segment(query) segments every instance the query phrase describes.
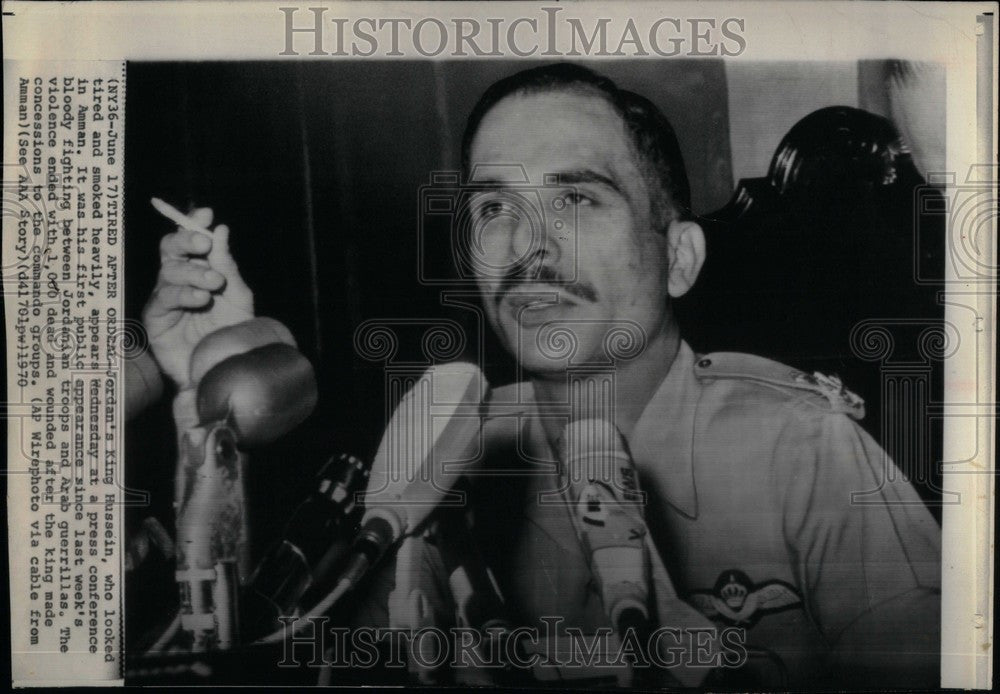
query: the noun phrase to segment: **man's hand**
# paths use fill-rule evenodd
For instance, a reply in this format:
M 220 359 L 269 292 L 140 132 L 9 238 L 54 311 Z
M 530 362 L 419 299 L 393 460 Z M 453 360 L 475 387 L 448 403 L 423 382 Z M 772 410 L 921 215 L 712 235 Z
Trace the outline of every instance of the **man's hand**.
M 190 387 L 190 357 L 195 346 L 207 335 L 221 328 L 253 318 L 253 294 L 242 278 L 229 250 L 228 242 L 229 230 L 226 225 L 217 225 L 211 236 L 196 230 L 181 228 L 163 238 L 160 245 L 161 266 L 156 287 L 143 312 L 143 320 L 154 355 L 165 373 L 182 389 Z M 193 222 L 206 228 L 212 223 L 213 213 L 210 208 L 201 208 L 189 214 Z

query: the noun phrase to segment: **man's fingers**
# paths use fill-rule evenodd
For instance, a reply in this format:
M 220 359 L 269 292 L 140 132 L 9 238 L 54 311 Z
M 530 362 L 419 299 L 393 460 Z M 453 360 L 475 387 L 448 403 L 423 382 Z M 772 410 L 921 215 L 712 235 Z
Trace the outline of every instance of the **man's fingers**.
M 250 291 L 241 276 L 237 265 L 229 250 L 229 226 L 220 223 L 214 230 L 213 246 L 207 258 L 211 267 L 224 275 L 228 286 L 227 293 L 234 298 L 244 295 L 249 296 Z
M 226 280 L 222 274 L 210 268 L 204 263 L 196 264 L 189 261 L 168 260 L 164 262 L 160 272 L 160 283 L 167 285 L 177 285 L 188 286 L 209 291 L 219 291 L 224 285 Z
M 161 259 L 178 259 L 193 255 L 197 256 L 209 253 L 213 242 L 212 237 L 194 229 L 189 229 L 182 226 L 178 231 L 164 236 L 160 245 Z M 188 214 L 193 226 L 208 228 L 213 218 L 213 212 L 211 208 L 197 208 Z
M 220 224 L 213 231 L 213 241 L 211 250 L 208 255 L 208 260 L 210 265 L 224 274 L 228 277 L 237 270 L 237 266 L 231 254 L 229 247 L 229 227 L 224 224 Z
M 198 225 L 206 228 L 210 226 L 212 222 L 214 214 L 212 208 L 197 208 L 188 214 L 194 223 Z
M 155 289 L 152 297 L 145 310 L 144 320 L 156 319 L 178 309 L 191 309 L 200 308 L 208 304 L 211 298 L 211 293 L 207 290 L 186 286 L 171 284 L 164 284 Z
M 203 256 L 211 251 L 213 244 L 213 238 L 201 232 L 183 229 L 164 236 L 161 240 L 160 247 L 161 261 L 185 259 L 190 256 Z
M 162 238 L 160 246 L 161 258 L 161 283 L 185 286 L 206 290 L 213 293 L 224 292 L 227 299 L 243 311 L 252 313 L 252 293 L 240 275 L 239 269 L 229 250 L 229 226 L 221 224 L 207 232 L 183 228 Z M 211 208 L 197 208 L 187 215 L 191 226 L 199 226 L 208 229 L 214 216 Z M 205 302 L 200 302 L 197 307 L 203 306 Z

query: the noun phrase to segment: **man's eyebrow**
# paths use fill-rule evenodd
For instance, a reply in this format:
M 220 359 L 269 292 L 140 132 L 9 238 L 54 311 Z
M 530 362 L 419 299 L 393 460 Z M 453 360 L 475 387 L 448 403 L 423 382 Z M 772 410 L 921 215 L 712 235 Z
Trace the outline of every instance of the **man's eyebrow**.
M 549 174 L 546 176 L 555 176 L 559 185 L 597 184 L 606 186 L 623 197 L 629 198 L 628 194 L 619 186 L 615 180 L 606 175 L 590 169 L 580 169 Z M 517 187 L 525 187 L 525 183 L 517 181 L 507 181 L 496 179 L 480 179 L 471 184 L 477 187 L 494 188 Z
M 618 184 L 615 180 L 608 176 L 590 169 L 582 169 L 556 173 L 559 184 L 572 185 L 594 183 L 605 186 L 627 199 L 628 195 Z

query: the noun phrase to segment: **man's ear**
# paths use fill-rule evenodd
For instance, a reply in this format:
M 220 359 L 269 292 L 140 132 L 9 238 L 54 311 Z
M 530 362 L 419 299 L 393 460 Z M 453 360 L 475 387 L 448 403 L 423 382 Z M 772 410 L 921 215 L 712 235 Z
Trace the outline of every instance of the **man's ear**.
M 675 220 L 670 223 L 667 234 L 669 261 L 668 292 L 672 298 L 679 298 L 689 291 L 695 282 L 704 262 L 706 249 L 705 237 L 700 225 L 692 221 Z

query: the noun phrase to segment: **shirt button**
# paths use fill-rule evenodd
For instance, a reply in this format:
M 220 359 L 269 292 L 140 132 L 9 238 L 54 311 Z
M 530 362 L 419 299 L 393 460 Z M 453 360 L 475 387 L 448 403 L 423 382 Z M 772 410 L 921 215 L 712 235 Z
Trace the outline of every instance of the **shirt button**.
M 699 368 L 706 368 L 710 367 L 712 363 L 711 359 L 705 358 L 701 359 L 698 363 Z

